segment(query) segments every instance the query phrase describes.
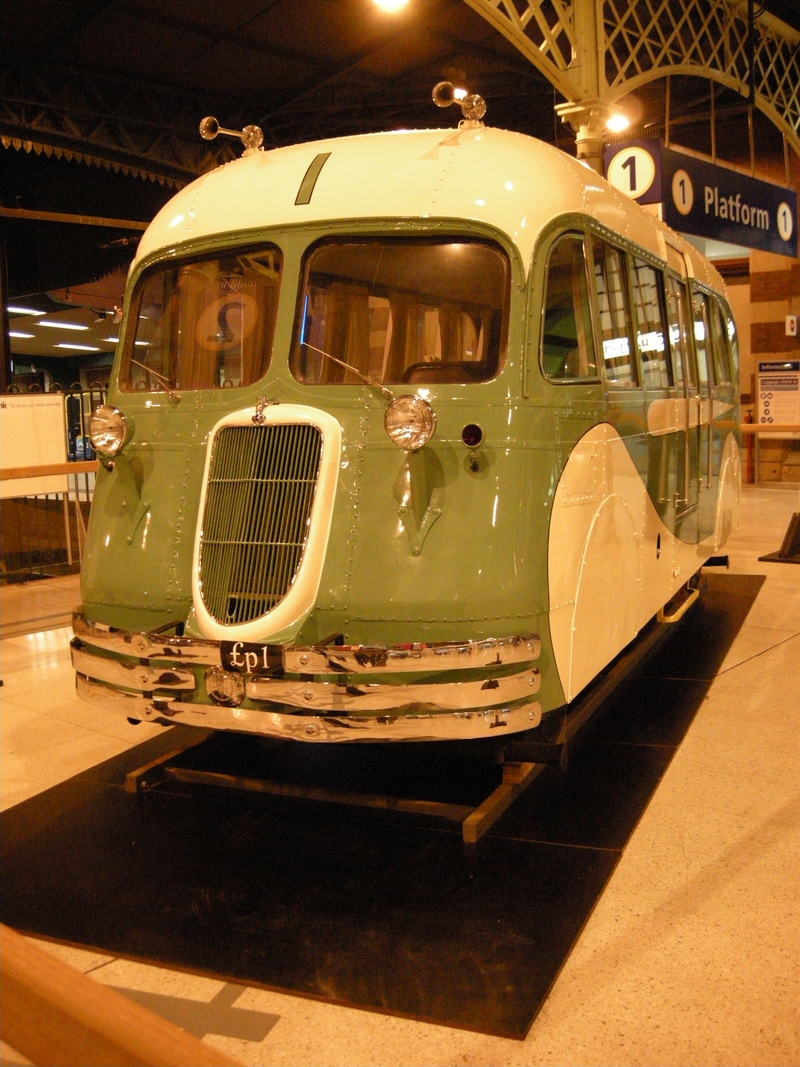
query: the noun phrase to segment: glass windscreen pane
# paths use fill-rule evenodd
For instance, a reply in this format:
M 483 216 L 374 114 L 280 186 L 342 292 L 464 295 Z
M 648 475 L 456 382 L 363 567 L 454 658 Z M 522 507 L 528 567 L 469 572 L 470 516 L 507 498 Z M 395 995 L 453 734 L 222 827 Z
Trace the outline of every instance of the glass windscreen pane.
M 131 314 L 136 317 L 135 337 L 126 352 L 119 384 L 125 390 L 162 391 L 166 384 L 177 390 L 213 389 L 253 384 L 263 376 L 269 365 L 276 318 L 283 256 L 278 248 L 271 246 L 178 263 L 161 264 L 144 275 L 131 302 Z
M 330 241 L 317 245 L 306 258 L 299 315 L 300 320 L 291 360 L 292 373 L 302 382 L 317 384 L 363 384 L 364 376 L 381 384 L 482 382 L 497 376 L 505 358 L 505 329 L 509 292 L 509 262 L 504 252 L 493 244 L 451 238 L 440 240 L 399 240 Z
M 551 250 L 548 261 L 542 343 L 542 366 L 546 377 L 556 380 L 584 379 L 598 376 L 592 333 L 583 241 L 581 237 L 569 235 L 559 240 Z
M 640 354 L 644 387 L 651 389 L 668 389 L 671 383 L 669 371 L 661 295 L 663 280 L 661 272 L 645 262 L 634 258 L 632 284 L 637 323 L 637 342 Z
M 635 360 L 632 347 L 625 274 L 624 254 L 619 250 L 595 238 L 593 244 L 595 282 L 606 380 L 609 385 L 616 388 L 632 387 L 638 384 Z

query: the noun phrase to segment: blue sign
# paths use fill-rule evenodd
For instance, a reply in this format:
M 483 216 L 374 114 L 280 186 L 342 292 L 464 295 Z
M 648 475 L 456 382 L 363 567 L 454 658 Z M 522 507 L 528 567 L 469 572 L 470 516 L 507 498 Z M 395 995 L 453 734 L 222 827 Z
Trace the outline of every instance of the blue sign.
M 800 361 L 761 361 L 758 365 L 760 373 L 769 372 L 794 371 L 800 371 Z
M 750 177 L 739 172 L 665 147 L 657 140 L 639 140 L 620 145 L 608 145 L 605 150 L 606 175 L 610 183 L 641 204 L 661 203 L 663 220 L 677 231 L 797 258 L 798 253 L 797 193 L 790 189 Z

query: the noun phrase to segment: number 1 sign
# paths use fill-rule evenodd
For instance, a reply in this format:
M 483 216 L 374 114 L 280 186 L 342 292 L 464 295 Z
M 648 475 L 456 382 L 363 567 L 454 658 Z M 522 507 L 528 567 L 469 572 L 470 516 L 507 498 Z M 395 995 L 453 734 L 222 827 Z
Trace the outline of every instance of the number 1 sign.
M 733 169 L 665 147 L 657 140 L 645 140 L 607 146 L 605 152 L 606 175 L 610 184 L 641 204 L 661 203 L 663 220 L 680 232 L 793 257 L 797 256 L 797 194 L 792 190 L 769 182 L 758 180 Z

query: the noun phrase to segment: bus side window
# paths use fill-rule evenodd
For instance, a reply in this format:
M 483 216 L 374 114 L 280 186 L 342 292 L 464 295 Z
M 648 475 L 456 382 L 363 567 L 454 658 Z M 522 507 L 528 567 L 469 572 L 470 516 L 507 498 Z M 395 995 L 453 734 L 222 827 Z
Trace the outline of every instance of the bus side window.
M 606 381 L 613 388 L 637 387 L 638 383 L 637 369 L 631 340 L 632 332 L 628 303 L 624 253 L 594 237 L 592 243 L 595 285 L 598 304 L 599 321 Z
M 716 383 L 712 358 L 710 334 L 710 320 L 708 300 L 707 295 L 695 290 L 692 294 L 693 327 L 699 379 L 701 386 L 712 386 Z
M 663 275 L 649 264 L 634 257 L 632 284 L 637 326 L 637 342 L 641 359 L 644 386 L 648 389 L 669 389 L 671 378 L 667 356 L 663 304 Z
M 715 380 L 718 385 L 731 385 L 730 363 L 727 331 L 721 307 L 716 299 L 711 300 L 711 330 L 712 348 Z
M 542 368 L 546 377 L 559 381 L 597 378 L 597 367 L 593 341 L 583 239 L 577 235 L 568 235 L 559 239 L 550 250 L 547 266 L 542 342 Z
M 690 357 L 689 338 L 687 326 L 686 301 L 686 290 L 683 282 L 671 275 L 666 278 L 666 296 L 667 316 L 674 383 L 680 392 L 684 391 L 687 381 L 689 386 L 694 386 L 693 364 Z

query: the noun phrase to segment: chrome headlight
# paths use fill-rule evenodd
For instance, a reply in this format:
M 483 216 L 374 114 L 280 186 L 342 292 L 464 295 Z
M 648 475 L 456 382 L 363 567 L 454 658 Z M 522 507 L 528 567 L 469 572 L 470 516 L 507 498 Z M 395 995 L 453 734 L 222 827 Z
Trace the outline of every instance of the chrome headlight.
M 387 434 L 394 444 L 406 451 L 417 451 L 426 445 L 433 435 L 436 424 L 436 417 L 429 403 L 422 398 L 414 395 L 403 395 L 394 399 L 385 410 L 384 423 Z
M 94 450 L 102 455 L 113 456 L 120 451 L 130 436 L 131 427 L 129 421 L 123 413 L 115 407 L 110 405 L 99 405 L 92 414 L 89 423 L 89 438 Z

